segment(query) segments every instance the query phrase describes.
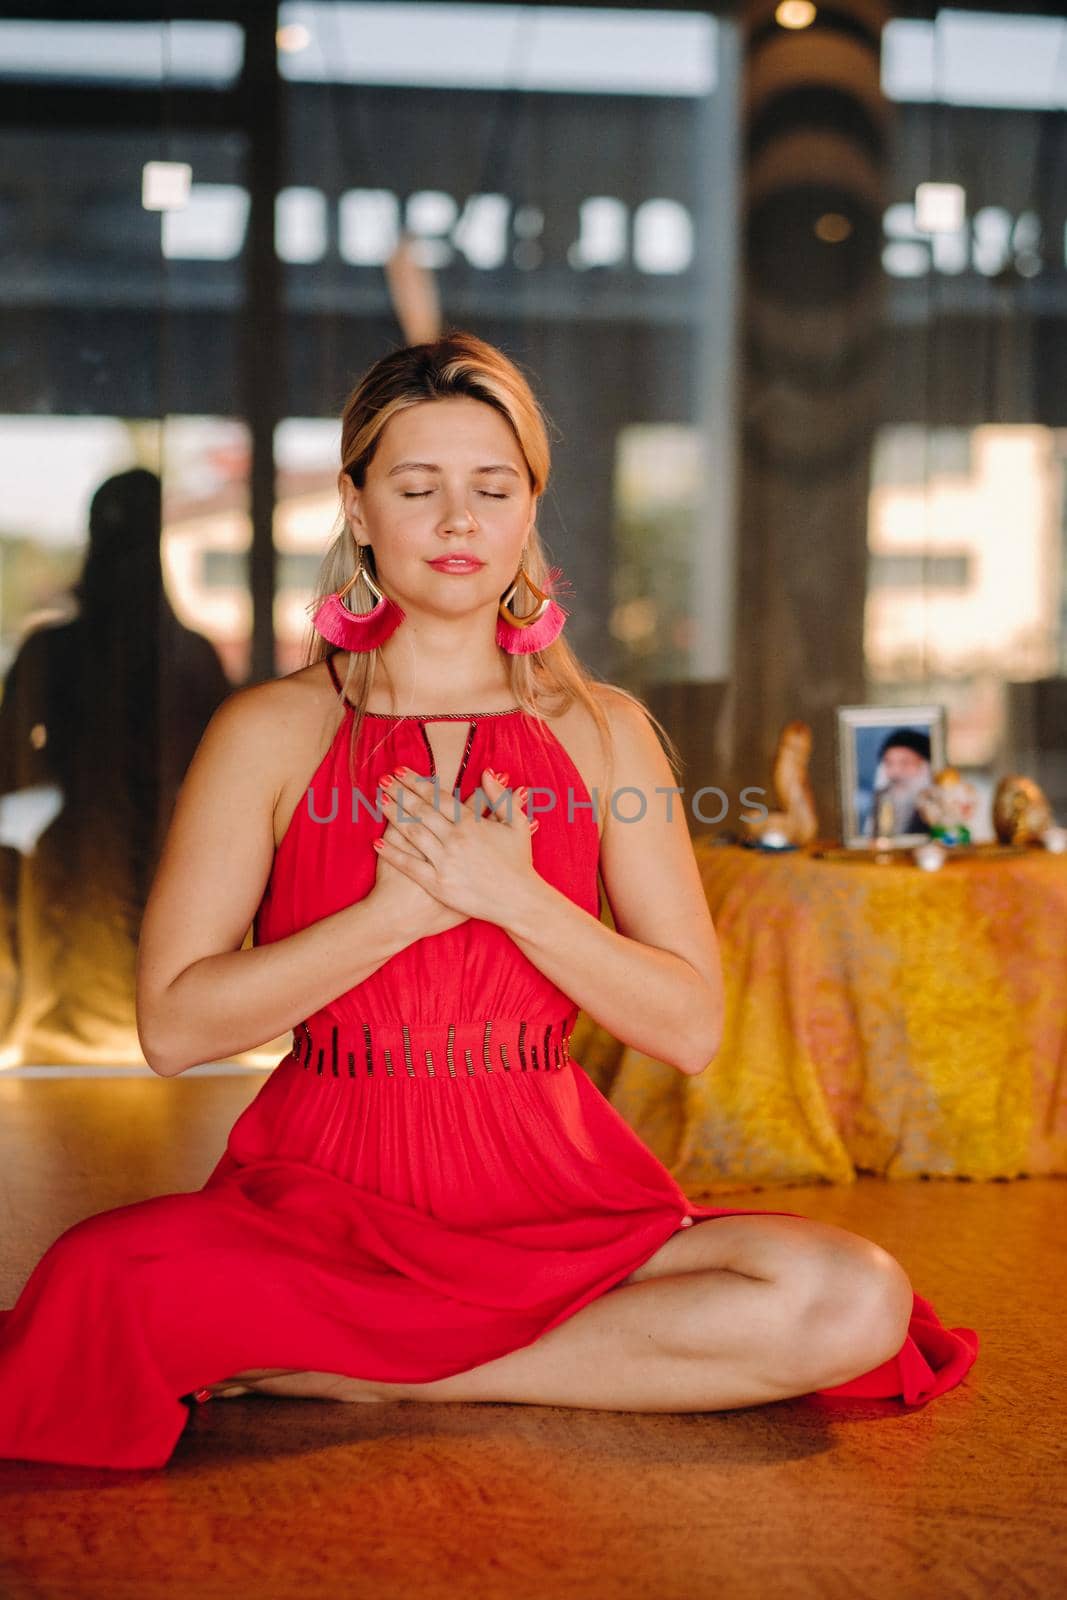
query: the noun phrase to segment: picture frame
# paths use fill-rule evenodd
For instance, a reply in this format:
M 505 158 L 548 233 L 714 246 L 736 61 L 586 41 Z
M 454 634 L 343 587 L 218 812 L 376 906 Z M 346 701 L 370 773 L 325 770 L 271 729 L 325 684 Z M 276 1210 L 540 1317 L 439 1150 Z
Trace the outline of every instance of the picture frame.
M 836 764 L 842 840 L 846 848 L 856 850 L 891 847 L 905 848 L 926 842 L 930 833 L 913 804 L 916 795 L 946 763 L 946 712 L 943 704 L 888 706 L 841 706 L 836 710 Z M 892 831 L 886 834 L 879 829 L 892 819 Z

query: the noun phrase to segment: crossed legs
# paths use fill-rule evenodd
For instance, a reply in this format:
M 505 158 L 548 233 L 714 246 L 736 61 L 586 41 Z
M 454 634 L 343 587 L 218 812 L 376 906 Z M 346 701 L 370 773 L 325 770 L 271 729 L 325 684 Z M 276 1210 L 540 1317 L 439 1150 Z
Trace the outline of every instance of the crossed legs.
M 708 1219 L 678 1232 L 630 1277 L 527 1346 L 459 1374 L 422 1384 L 388 1384 L 333 1374 L 250 1369 L 211 1388 L 220 1397 L 254 1393 L 354 1401 L 495 1401 L 628 1411 L 681 1412 L 728 1409 L 787 1398 L 842 1383 L 871 1370 L 899 1351 L 906 1339 L 912 1307 L 912 1287 L 901 1265 L 878 1244 L 835 1226 L 806 1219 L 754 1214 Z

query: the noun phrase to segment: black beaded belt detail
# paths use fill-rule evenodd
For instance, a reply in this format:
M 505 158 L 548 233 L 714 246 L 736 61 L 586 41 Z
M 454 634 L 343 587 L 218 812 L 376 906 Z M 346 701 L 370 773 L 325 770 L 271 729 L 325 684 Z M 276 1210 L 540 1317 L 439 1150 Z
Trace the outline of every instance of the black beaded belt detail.
M 419 1026 L 385 1023 L 359 1023 L 342 1029 L 337 1025 L 299 1023 L 295 1029 L 292 1057 L 317 1075 L 354 1078 L 358 1076 L 406 1077 L 475 1076 L 480 1072 L 555 1071 L 571 1065 L 566 1017 L 560 1024 L 531 1019 L 509 1019 Z

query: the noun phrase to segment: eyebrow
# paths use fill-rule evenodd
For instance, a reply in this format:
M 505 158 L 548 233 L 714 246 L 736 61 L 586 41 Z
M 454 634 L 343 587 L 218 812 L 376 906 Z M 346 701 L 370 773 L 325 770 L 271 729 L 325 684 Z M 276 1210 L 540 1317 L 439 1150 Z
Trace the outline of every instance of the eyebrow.
M 419 469 L 438 473 L 441 469 L 438 464 L 408 460 L 396 464 L 388 471 L 387 476 L 393 476 L 405 470 Z M 521 476 L 513 466 L 501 463 L 479 467 L 474 470 L 475 475 L 480 475 L 505 472 L 517 477 Z

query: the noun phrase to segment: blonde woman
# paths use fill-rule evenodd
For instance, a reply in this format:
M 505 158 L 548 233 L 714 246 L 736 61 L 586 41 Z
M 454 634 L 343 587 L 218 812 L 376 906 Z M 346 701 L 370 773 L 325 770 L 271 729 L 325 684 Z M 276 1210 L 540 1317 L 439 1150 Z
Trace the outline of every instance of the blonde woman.
M 715 1057 L 723 1007 L 718 951 L 681 806 L 664 802 L 676 774 L 641 702 L 587 674 L 565 641 L 558 569 L 549 569 L 535 522 L 550 470 L 546 424 L 525 376 L 499 349 L 457 331 L 435 343 L 390 352 L 364 375 L 344 408 L 339 481 L 343 518 L 324 565 L 307 665 L 286 678 L 234 692 L 213 717 L 181 791 L 145 916 L 138 961 L 138 1021 L 146 1059 L 164 1077 L 293 1031 L 293 1046 L 237 1121 L 203 1190 L 145 1200 L 88 1218 L 61 1235 L 38 1264 L 0 1330 L 0 1455 L 123 1467 L 165 1465 L 196 1401 L 257 1393 L 350 1401 L 498 1401 L 640 1411 L 716 1411 L 816 1392 L 926 1399 L 958 1382 L 976 1355 L 972 1331 L 945 1329 L 894 1258 L 872 1241 L 792 1213 L 694 1204 L 570 1056 L 569 1035 L 582 1008 L 620 1039 L 695 1076 Z M 599 920 L 599 873 L 616 925 Z

